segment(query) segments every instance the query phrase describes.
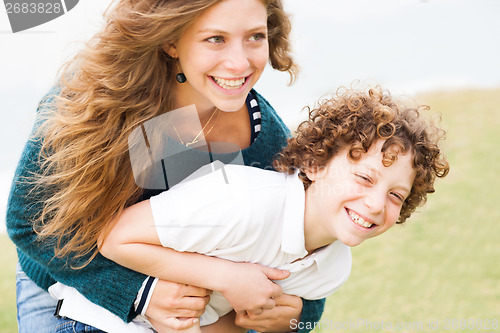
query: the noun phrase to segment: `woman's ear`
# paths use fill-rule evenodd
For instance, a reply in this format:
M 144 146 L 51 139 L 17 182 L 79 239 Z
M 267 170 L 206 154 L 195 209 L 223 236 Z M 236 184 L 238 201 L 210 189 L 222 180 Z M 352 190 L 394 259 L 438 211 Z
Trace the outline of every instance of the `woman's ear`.
M 163 47 L 164 52 L 166 52 L 170 57 L 174 58 L 178 58 L 177 52 L 175 44 L 171 43 L 167 44 L 164 44 Z

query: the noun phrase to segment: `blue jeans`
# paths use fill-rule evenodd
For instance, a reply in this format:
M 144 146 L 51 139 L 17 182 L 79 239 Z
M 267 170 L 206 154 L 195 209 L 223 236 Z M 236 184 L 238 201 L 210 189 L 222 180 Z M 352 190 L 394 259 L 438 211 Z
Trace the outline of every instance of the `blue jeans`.
M 57 301 L 51 297 L 49 293 L 36 285 L 22 270 L 19 264 L 17 264 L 16 271 L 17 314 L 19 333 L 31 333 L 35 332 L 40 333 L 69 332 L 75 333 L 84 332 L 103 332 L 90 326 L 79 323 L 66 318 L 58 318 L 54 315 L 57 305 Z
M 84 324 L 81 323 L 68 318 L 62 318 L 60 319 L 60 323 L 56 328 L 55 333 L 80 333 L 87 332 L 98 333 L 96 332 L 102 333 L 100 332 L 105 333 L 103 331 L 88 325 Z

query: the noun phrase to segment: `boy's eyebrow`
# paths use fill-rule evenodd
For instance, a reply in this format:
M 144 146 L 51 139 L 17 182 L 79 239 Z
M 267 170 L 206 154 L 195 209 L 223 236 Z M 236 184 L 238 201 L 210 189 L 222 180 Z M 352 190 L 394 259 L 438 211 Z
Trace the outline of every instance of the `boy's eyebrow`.
M 410 193 L 412 188 L 405 185 L 396 185 L 395 187 L 402 190 L 408 192 L 406 193 Z M 380 172 L 377 168 L 372 167 L 368 167 L 369 171 L 376 173 L 379 177 L 381 173 Z
M 408 193 L 412 192 L 411 191 L 411 188 L 408 187 L 404 185 L 399 185 L 395 187 L 398 188 Z

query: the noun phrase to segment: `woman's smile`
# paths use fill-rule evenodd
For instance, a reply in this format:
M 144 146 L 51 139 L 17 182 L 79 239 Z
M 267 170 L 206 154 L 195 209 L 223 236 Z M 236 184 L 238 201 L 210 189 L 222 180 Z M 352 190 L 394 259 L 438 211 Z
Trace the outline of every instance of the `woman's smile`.
M 227 90 L 233 90 L 241 88 L 246 81 L 247 79 L 246 77 L 237 79 L 227 79 L 219 77 L 216 77 L 212 76 L 211 78 L 214 80 L 216 84 L 223 88 Z
M 165 50 L 172 57 L 178 59 L 180 69 L 185 75 L 188 81 L 177 85 L 176 97 L 181 107 L 187 104 L 195 104 L 198 110 L 213 110 L 214 105 L 222 111 L 238 111 L 243 107 L 249 92 L 260 77 L 269 59 L 269 43 L 267 37 L 267 12 L 265 4 L 259 0 L 228 0 L 220 2 L 206 10 L 184 33 L 178 41 L 174 44 L 165 45 Z
M 230 95 L 240 94 L 248 90 L 248 86 L 252 81 L 252 75 L 247 76 L 239 78 L 234 78 L 230 79 L 226 78 L 210 76 L 211 81 L 215 84 L 216 88 L 220 90 L 223 93 Z

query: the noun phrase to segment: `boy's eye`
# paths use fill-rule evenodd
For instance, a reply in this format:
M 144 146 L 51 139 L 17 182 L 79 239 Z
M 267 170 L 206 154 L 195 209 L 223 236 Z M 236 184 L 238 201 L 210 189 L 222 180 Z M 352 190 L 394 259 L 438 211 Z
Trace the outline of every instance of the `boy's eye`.
M 356 174 L 356 176 L 360 181 L 365 183 L 372 184 L 372 181 L 370 177 L 366 175 L 362 174 Z
M 393 192 L 390 194 L 399 201 L 403 203 L 405 200 L 405 198 L 400 194 Z
M 221 36 L 214 36 L 209 38 L 208 37 L 207 41 L 212 43 L 217 44 L 222 43 L 224 40 L 225 39 Z

